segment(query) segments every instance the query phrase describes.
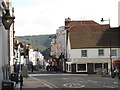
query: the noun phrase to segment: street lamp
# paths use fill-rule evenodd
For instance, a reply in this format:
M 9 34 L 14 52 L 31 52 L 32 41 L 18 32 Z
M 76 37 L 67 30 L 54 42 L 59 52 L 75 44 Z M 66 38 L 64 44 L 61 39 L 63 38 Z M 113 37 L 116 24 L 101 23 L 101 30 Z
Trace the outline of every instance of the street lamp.
M 111 73 L 112 76 L 112 61 L 111 48 L 111 30 L 110 33 L 110 58 L 109 56 L 110 60 L 110 65 L 111 65 L 110 67 L 111 71 L 110 69 Z M 109 29 L 110 27 L 110 18 L 106 20 L 105 20 L 102 18 L 101 17 L 101 22 L 108 21 L 109 21 Z
M 3 14 L 2 18 L 2 22 L 6 30 L 10 30 L 10 27 L 11 25 L 14 21 L 15 17 L 10 16 L 10 14 L 9 9 L 6 9 L 5 12 L 7 13 Z

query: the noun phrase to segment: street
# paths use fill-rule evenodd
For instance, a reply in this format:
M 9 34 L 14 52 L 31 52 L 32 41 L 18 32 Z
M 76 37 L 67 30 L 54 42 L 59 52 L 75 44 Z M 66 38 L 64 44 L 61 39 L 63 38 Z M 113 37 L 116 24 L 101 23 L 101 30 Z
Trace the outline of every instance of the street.
M 37 80 L 41 81 L 41 82 L 50 86 L 53 88 L 118 88 L 119 84 L 118 86 L 119 83 L 117 82 L 119 82 L 117 78 L 106 77 L 102 77 L 98 75 L 94 75 L 82 74 L 75 74 L 59 73 L 49 73 L 39 74 L 41 73 L 37 74 L 37 73 L 35 74 L 30 74 L 30 76 L 31 76 Z

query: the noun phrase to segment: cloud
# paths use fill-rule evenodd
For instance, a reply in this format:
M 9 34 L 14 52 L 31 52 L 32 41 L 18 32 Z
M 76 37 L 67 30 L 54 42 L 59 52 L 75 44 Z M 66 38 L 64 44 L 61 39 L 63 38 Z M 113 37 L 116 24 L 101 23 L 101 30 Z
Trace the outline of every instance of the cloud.
M 14 0 L 15 10 L 15 17 L 16 15 L 15 24 L 15 28 L 16 34 L 17 36 L 26 35 L 33 35 L 48 34 L 52 34 L 56 33 L 56 29 L 59 27 L 64 25 L 64 22 L 65 18 L 69 17 L 73 20 L 82 20 L 80 19 L 94 20 L 98 22 L 100 21 L 101 17 L 108 19 L 108 18 L 112 17 L 111 19 L 112 23 L 114 18 L 114 23 L 118 22 L 117 21 L 117 14 L 116 16 L 117 10 L 117 6 L 114 5 L 117 5 L 117 0 L 116 1 L 108 0 L 91 0 L 93 1 L 85 0 Z

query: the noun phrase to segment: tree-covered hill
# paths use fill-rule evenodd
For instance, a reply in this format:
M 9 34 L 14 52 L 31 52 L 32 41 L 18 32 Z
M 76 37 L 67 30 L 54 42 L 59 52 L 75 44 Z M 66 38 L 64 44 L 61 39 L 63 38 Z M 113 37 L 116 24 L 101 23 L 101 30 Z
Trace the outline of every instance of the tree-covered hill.
M 16 40 L 20 40 L 19 41 L 24 43 L 25 44 L 29 44 L 35 49 L 39 49 L 37 50 L 41 51 L 42 54 L 46 56 L 46 59 L 49 59 L 49 54 L 48 50 L 50 47 L 51 43 L 51 39 L 48 38 L 52 35 L 33 35 L 31 36 L 16 36 Z
M 37 49 L 41 51 L 45 50 L 45 49 L 50 47 L 50 45 L 51 39 L 50 41 L 49 36 L 52 36 L 50 35 L 34 35 L 30 36 L 16 36 L 16 40 L 20 40 L 19 41 L 24 43 L 27 44 L 29 43 L 34 49 Z

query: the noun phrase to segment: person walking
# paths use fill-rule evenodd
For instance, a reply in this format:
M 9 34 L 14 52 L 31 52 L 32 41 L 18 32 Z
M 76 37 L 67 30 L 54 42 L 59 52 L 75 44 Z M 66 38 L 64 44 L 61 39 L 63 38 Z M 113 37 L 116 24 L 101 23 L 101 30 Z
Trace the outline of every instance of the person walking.
M 34 68 L 32 64 L 31 67 L 31 72 L 33 72 Z

